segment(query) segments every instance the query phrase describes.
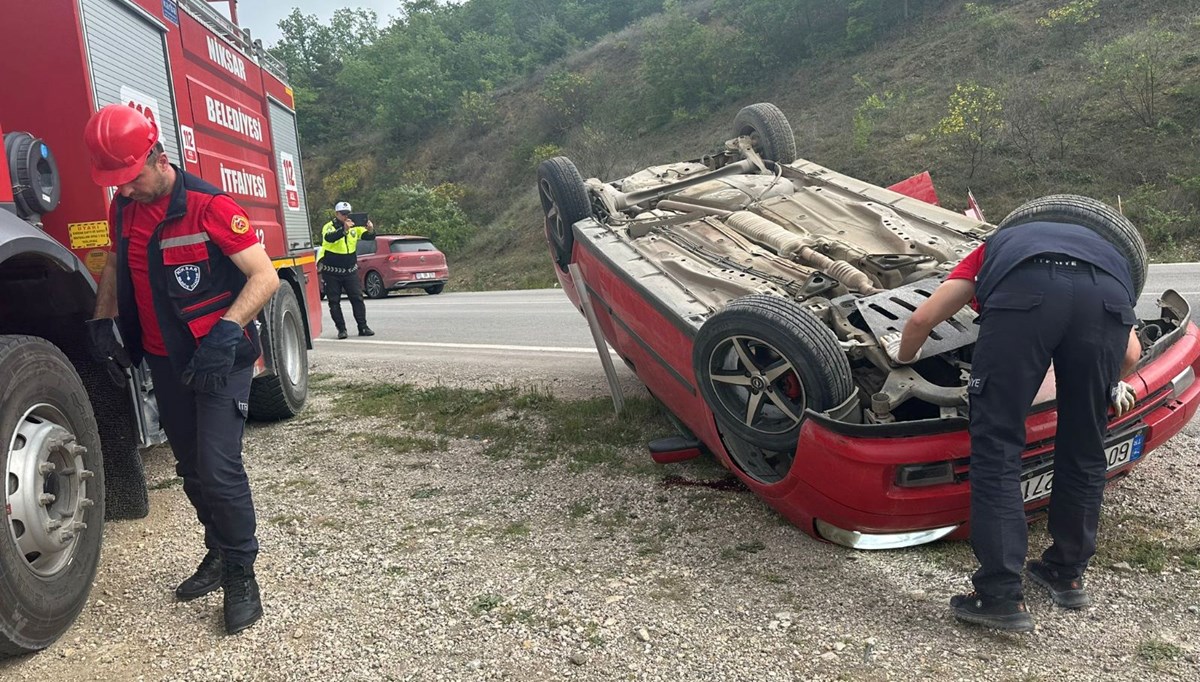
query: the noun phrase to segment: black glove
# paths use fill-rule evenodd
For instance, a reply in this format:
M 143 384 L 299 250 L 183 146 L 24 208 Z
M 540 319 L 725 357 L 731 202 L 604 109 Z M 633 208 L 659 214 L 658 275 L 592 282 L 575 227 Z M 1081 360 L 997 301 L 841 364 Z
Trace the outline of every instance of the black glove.
M 221 319 L 201 341 L 191 360 L 181 375 L 182 382 L 201 392 L 214 393 L 224 388 L 234 363 L 236 346 L 244 336 L 244 329 L 233 321 Z
M 87 347 L 92 359 L 105 368 L 114 384 L 118 387 L 123 387 L 127 384 L 125 370 L 131 367 L 131 361 L 127 352 L 116 337 L 114 322 L 113 318 L 98 318 L 85 321 L 85 326 L 87 334 Z

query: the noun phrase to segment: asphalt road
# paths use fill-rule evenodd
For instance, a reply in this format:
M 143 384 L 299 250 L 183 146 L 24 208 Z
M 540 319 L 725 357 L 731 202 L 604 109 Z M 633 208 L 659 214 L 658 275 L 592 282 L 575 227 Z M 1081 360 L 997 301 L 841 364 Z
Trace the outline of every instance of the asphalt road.
M 355 364 L 367 375 L 384 375 L 396 381 L 439 380 L 451 385 L 476 385 L 516 383 L 542 385 L 568 395 L 606 395 L 607 385 L 585 318 L 574 309 L 561 289 L 519 291 L 444 293 L 433 297 L 423 293 L 395 294 L 385 299 L 366 301 L 368 321 L 377 336 L 338 341 L 326 310 L 324 328 L 313 355 L 314 371 L 320 371 L 321 363 Z M 1200 311 L 1200 263 L 1151 265 L 1145 292 L 1138 304 L 1138 314 L 1144 318 L 1157 314 L 1156 299 L 1165 290 L 1172 287 Z M 628 390 L 638 390 L 638 380 L 617 360 L 618 373 Z M 349 303 L 342 301 L 343 313 L 350 318 Z M 1188 427 L 1200 436 L 1200 425 Z

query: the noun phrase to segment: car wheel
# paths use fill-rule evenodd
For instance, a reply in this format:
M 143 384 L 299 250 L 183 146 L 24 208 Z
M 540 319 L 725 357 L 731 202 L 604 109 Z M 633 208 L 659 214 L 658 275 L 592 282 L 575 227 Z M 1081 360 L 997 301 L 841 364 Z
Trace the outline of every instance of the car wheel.
M 1116 247 L 1127 259 L 1136 294 L 1140 296 L 1144 287 L 1148 269 L 1148 259 L 1145 245 L 1136 227 L 1126 218 L 1107 204 L 1085 196 L 1064 194 L 1037 198 L 1017 208 L 999 223 L 997 231 L 1018 225 L 1040 221 L 1069 223 L 1083 226 L 1097 233 Z
M 250 416 L 258 421 L 271 421 L 291 418 L 301 411 L 306 401 L 308 376 L 307 344 L 302 313 L 298 301 L 290 284 L 284 281 L 267 307 L 267 318 L 269 347 L 263 350 L 271 356 L 271 365 L 275 371 L 273 375 L 256 378 L 252 382 L 249 402 Z
M 573 225 L 590 215 L 590 199 L 582 177 L 574 164 L 567 157 L 555 157 L 542 162 L 538 169 L 538 180 L 539 196 L 545 218 L 545 233 L 556 263 L 562 271 L 566 271 L 571 259 L 574 241 Z
M 436 295 L 441 293 L 444 289 L 444 282 L 436 285 L 431 286 L 424 288 L 428 295 Z
M 103 460 L 97 424 L 87 392 L 77 372 L 59 349 L 43 339 L 25 336 L 0 336 L 0 441 L 0 467 L 5 473 L 3 526 L 0 530 L 0 629 L 0 657 L 44 649 L 68 629 L 85 604 L 98 565 L 104 526 L 104 489 Z
M 821 411 L 837 406 L 849 397 L 853 389 L 850 365 L 835 337 L 822 321 L 793 301 L 761 293 L 737 299 L 706 321 L 696 336 L 692 359 L 701 394 L 713 413 L 719 427 L 756 447 L 784 451 L 795 449 L 806 408 Z
M 758 103 L 742 108 L 734 119 L 734 133 L 738 136 L 745 135 L 751 137 L 753 148 L 762 158 L 784 164 L 792 163 L 798 156 L 796 143 L 793 131 L 783 112 L 776 105 L 769 103 Z
M 382 278 L 376 271 L 368 272 L 365 278 L 365 291 L 368 298 L 375 299 L 383 298 L 387 296 L 387 292 Z

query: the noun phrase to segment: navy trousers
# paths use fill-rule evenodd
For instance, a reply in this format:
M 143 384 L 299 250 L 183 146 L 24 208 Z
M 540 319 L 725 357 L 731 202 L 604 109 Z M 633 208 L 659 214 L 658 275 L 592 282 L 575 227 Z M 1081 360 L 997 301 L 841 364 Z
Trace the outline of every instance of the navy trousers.
M 214 394 L 195 391 L 182 383 L 167 358 L 148 355 L 161 422 L 176 459 L 176 472 L 183 480 L 184 490 L 205 530 L 205 544 L 208 549 L 220 551 L 227 562 L 252 565 L 257 555 L 256 520 L 249 482 L 242 460 L 242 441 L 253 369 L 249 367 L 232 373 L 224 390 Z
M 1117 381 L 1134 315 L 1127 292 L 1118 280 L 1089 264 L 1067 266 L 1027 261 L 1006 275 L 984 303 L 969 385 L 970 421 L 971 542 L 980 567 L 972 578 L 977 593 L 1012 599 L 1023 597 L 1021 578 L 1027 551 L 1027 524 L 1021 487 L 1021 456 L 1026 444 L 1025 420 L 1032 402 L 1053 359 L 1057 384 L 1058 417 L 1049 525 L 1053 543 L 1042 559 L 1066 577 L 1081 576 L 1094 552 L 1107 463 L 1103 448 L 1110 390 Z
M 346 324 L 340 301 L 343 291 L 348 298 L 356 324 L 360 330 L 367 327 L 366 312 L 358 271 L 345 274 L 326 272 L 321 272 L 323 280 L 331 317 L 335 324 L 336 329 L 340 332 L 346 330 Z

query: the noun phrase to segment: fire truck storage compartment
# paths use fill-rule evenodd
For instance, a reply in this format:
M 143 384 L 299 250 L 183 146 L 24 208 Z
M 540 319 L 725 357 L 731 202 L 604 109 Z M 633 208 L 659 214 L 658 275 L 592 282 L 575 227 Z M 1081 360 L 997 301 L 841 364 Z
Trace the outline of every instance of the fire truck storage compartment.
M 97 108 L 114 103 L 127 104 L 144 111 L 149 109 L 159 127 L 162 143 L 172 161 L 180 164 L 183 157 L 178 137 L 175 109 L 169 75 L 165 29 L 158 21 L 120 0 L 82 0 L 84 38 L 86 42 L 88 61 Z
M 297 124 L 294 111 L 269 98 L 269 120 L 278 163 L 277 171 L 288 249 L 293 250 L 312 247 L 303 177 L 300 165 L 300 154 Z

